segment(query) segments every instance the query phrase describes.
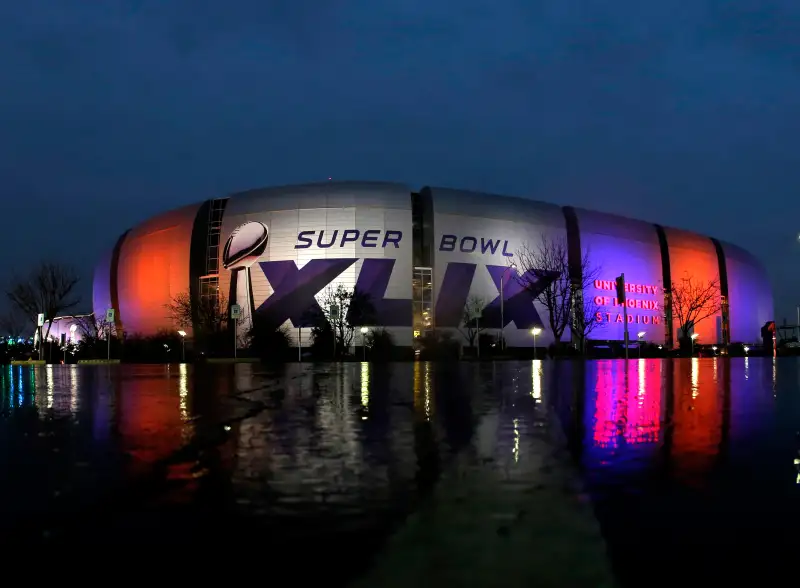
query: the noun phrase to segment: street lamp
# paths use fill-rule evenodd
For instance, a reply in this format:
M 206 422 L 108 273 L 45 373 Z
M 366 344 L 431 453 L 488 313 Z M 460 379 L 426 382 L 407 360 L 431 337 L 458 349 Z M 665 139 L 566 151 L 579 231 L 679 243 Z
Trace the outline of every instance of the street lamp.
M 185 363 L 185 338 L 187 334 L 184 330 L 179 330 L 178 333 L 181 337 L 182 347 L 182 363 Z
M 743 349 L 746 355 L 749 352 L 750 348 L 749 346 L 744 346 Z
M 516 264 L 512 261 L 509 266 L 505 269 L 501 277 L 500 286 L 500 307 L 501 323 L 500 327 L 501 347 L 501 352 L 505 350 L 504 327 L 505 326 L 504 319 L 504 283 L 506 274 L 508 270 L 512 269 L 516 270 Z
M 718 347 L 716 346 L 712 346 L 712 348 L 711 348 L 715 355 L 716 355 L 716 353 L 718 349 Z
M 539 327 L 535 327 L 531 329 L 531 334 L 533 335 L 534 347 L 533 345 L 534 356 L 534 360 L 536 360 L 537 351 L 536 346 L 536 338 L 542 331 L 543 330 Z
M 637 333 L 638 345 L 639 357 L 641 360 L 641 351 L 643 340 L 646 334 L 646 332 L 645 331 L 641 331 Z
M 360 330 L 360 331 L 362 335 L 362 345 L 363 357 L 363 361 L 366 361 L 366 334 L 367 334 L 369 330 L 366 326 L 362 326 Z
M 693 357 L 694 352 L 695 340 L 700 336 L 696 333 L 695 333 L 690 336 L 691 341 L 691 353 Z

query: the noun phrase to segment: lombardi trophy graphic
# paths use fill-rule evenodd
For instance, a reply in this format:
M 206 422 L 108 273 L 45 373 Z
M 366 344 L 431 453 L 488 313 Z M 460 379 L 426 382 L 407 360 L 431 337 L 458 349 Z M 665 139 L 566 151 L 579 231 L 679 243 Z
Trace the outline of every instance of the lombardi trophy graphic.
M 235 328 L 237 341 L 241 341 L 242 336 L 249 332 L 253 324 L 253 315 L 255 311 L 250 278 L 250 268 L 265 251 L 268 240 L 268 229 L 260 222 L 251 221 L 239 225 L 231 234 L 225 245 L 223 252 L 223 268 L 232 271 L 229 298 L 229 305 L 238 304 L 241 308 L 241 318 L 239 323 Z

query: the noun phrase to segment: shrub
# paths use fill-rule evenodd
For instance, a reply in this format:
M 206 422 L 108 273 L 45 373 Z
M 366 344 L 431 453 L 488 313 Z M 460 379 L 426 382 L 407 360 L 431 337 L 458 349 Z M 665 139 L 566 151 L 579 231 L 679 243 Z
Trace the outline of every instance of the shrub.
M 454 360 L 459 358 L 460 346 L 458 342 L 453 339 L 453 334 L 449 332 L 432 331 L 425 334 L 419 340 L 421 350 L 420 359 L 425 360 Z
M 367 336 L 368 358 L 373 361 L 388 361 L 394 358 L 395 352 L 395 344 L 394 339 L 391 333 L 382 328 L 371 330 Z
M 272 325 L 256 317 L 252 328 L 249 333 L 249 350 L 253 356 L 270 363 L 287 361 L 296 347 L 290 328 L 285 325 L 276 328 Z

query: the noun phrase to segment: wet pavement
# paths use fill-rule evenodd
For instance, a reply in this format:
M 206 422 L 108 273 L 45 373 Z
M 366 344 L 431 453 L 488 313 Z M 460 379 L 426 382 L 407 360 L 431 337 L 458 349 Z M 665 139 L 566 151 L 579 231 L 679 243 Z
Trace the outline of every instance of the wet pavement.
M 626 371 L 621 362 L 605 361 L 580 364 L 553 374 L 553 389 L 567 389 L 566 380 L 584 383 L 571 386 L 585 394 L 580 401 L 560 395 L 558 411 L 567 428 L 574 456 L 592 500 L 622 585 L 721 585 L 754 581 L 767 587 L 795 580 L 800 514 L 800 361 L 796 358 L 737 358 L 731 359 L 697 358 L 680 360 L 631 362 Z
M 205 366 L 82 366 L 10 367 L 0 368 L 0 547 L 5 557 L 33 553 L 49 557 L 101 557 L 103 563 L 171 570 L 183 575 L 225 572 L 225 580 L 248 578 L 254 562 L 295 581 L 324 579 L 327 585 L 470 585 L 609 586 L 661 585 L 741 578 L 749 572 L 790 576 L 799 501 L 800 361 L 753 358 L 576 362 L 337 364 L 290 364 L 276 371 L 252 364 Z

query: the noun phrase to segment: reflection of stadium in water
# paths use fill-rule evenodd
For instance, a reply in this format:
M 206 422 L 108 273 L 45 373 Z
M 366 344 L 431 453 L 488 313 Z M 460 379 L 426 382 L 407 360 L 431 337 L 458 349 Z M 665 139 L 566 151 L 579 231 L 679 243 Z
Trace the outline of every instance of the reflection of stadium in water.
M 507 475 L 518 475 L 538 466 L 538 461 L 525 454 L 529 447 L 531 439 L 542 434 L 541 427 L 546 427 L 550 419 L 545 401 L 542 360 L 534 360 L 529 362 L 520 362 L 513 366 L 505 366 L 500 371 L 492 366 L 492 386 L 483 391 L 493 396 L 499 392 L 502 396 L 492 398 L 487 407 L 487 396 L 477 395 L 474 400 L 484 405 L 475 407 L 474 413 L 477 418 L 474 443 L 480 458 L 490 458 L 495 465 L 505 469 Z M 477 364 L 473 378 L 477 384 L 483 383 L 488 374 L 480 374 L 481 366 Z
M 719 378 L 718 358 L 708 359 L 693 358 L 689 361 L 673 362 L 674 376 L 674 393 L 673 430 L 671 448 L 671 460 L 684 473 L 706 470 L 719 451 L 723 433 L 723 387 Z
M 409 366 L 378 367 L 365 363 L 351 363 L 310 369 L 300 366 L 288 366 L 282 381 L 282 402 L 244 421 L 238 426 L 237 445 L 237 463 L 234 479 L 237 490 L 257 501 L 267 487 L 280 504 L 337 503 L 359 500 L 365 491 L 373 498 L 389 488 L 389 480 L 412 480 L 414 475 L 413 414 L 406 404 L 398 403 L 398 395 L 407 394 L 412 385 Z
M 680 472 L 689 473 L 706 469 L 719 454 L 729 435 L 731 360 L 716 358 L 695 358 L 687 360 L 665 360 L 600 361 L 586 373 L 586 423 L 590 436 L 583 440 L 589 462 L 599 464 L 626 464 L 626 468 L 648 467 L 654 463 L 650 458 L 658 451 Z M 747 365 L 743 365 L 742 376 L 745 382 L 749 376 Z
M 595 403 L 594 409 L 586 413 L 590 415 L 594 414 L 593 425 L 593 441 L 596 446 L 606 448 L 614 448 L 626 444 L 656 443 L 659 439 L 661 416 L 662 382 L 661 361 L 636 360 L 625 364 L 609 361 L 597 361 L 596 380 L 593 387 Z M 591 398 L 592 394 L 587 394 L 587 398 Z

